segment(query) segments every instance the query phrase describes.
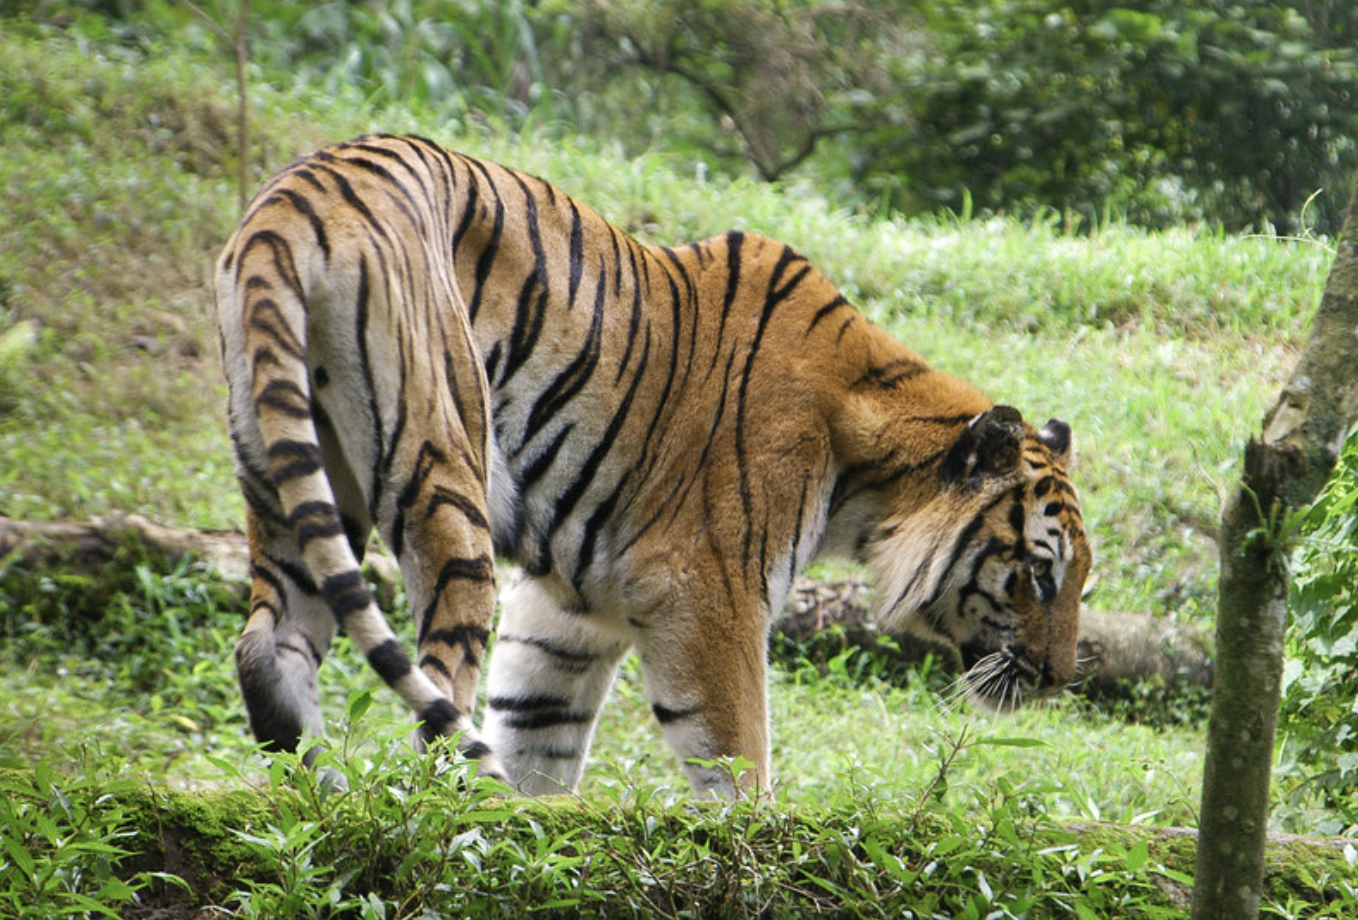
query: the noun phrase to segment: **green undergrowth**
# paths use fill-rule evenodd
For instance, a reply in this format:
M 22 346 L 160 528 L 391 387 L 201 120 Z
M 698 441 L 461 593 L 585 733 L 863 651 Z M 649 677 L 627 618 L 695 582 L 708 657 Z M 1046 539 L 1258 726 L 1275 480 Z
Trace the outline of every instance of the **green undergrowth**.
M 402 742 L 403 727 L 370 719 L 371 693 L 350 696 L 346 729 L 308 771 L 292 756 L 275 757 L 263 778 L 219 757 L 217 788 L 187 793 L 136 783 L 105 753 L 88 772 L 64 775 L 45 767 L 0 772 L 0 832 L 8 858 L 0 860 L 0 900 L 14 917 L 123 916 L 139 911 L 220 905 L 239 917 L 320 917 L 409 918 L 433 916 L 761 917 L 1172 918 L 1185 917 L 1193 862 L 1193 838 L 1146 829 L 1053 822 L 1032 788 L 1000 781 L 966 811 L 950 806 L 949 771 L 984 746 L 1024 745 L 1014 738 L 959 737 L 941 754 L 932 779 L 906 798 L 840 797 L 812 804 L 783 799 L 721 803 L 699 802 L 662 788 L 618 785 L 591 796 L 525 801 L 482 779 L 444 749 L 417 756 Z M 1268 913 L 1275 916 L 1342 917 L 1358 906 L 1351 851 L 1297 842 L 1270 859 Z

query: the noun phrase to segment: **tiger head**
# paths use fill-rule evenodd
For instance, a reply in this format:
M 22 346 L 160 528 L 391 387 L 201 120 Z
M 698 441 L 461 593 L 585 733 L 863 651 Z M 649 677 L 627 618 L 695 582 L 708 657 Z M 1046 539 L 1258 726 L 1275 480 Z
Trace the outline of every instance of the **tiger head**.
M 1027 699 L 1058 693 L 1075 677 L 1079 606 L 1091 559 L 1077 496 L 1067 474 L 1073 447 L 1069 425 L 1054 418 L 1039 430 L 1025 424 L 1016 409 L 1000 405 L 976 416 L 942 457 L 933 492 L 921 508 L 918 499 L 902 502 L 905 509 L 885 518 L 869 547 L 868 559 L 875 576 L 878 622 L 890 631 L 907 633 L 957 651 L 966 670 L 965 685 L 974 699 L 997 710 L 1014 709 Z

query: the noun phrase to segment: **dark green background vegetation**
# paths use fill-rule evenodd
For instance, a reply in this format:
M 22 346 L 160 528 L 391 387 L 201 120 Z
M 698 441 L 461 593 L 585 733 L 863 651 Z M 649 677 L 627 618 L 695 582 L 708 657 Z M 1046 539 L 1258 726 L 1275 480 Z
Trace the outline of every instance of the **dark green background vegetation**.
M 1071 220 L 1122 218 L 1150 227 L 1200 220 L 1232 230 L 1335 231 L 1348 177 L 1358 161 L 1358 7 L 1346 0 L 852 0 L 830 3 L 815 0 L 429 0 L 300 3 L 260 0 L 251 4 L 251 58 L 270 82 L 355 90 L 371 104 L 401 104 L 431 120 L 481 118 L 515 129 L 533 124 L 549 136 L 582 132 L 613 138 L 632 151 L 659 148 L 702 158 L 711 169 L 730 174 L 810 178 L 863 207 L 913 213 L 949 210 L 1028 215 L 1049 207 Z M 137 48 L 182 41 L 217 41 L 182 3 L 20 0 L 7 4 L 12 14 L 39 22 L 69 22 Z M 198 6 L 229 28 L 238 4 L 212 0 Z M 1303 204 L 1327 189 L 1303 215 Z

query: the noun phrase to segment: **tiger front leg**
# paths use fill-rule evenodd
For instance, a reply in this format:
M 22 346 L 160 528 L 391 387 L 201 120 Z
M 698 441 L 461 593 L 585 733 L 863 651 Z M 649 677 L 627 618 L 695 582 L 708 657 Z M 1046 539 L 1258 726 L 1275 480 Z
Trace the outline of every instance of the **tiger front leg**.
M 771 778 L 767 686 L 767 633 L 761 617 L 750 615 L 745 623 L 727 608 L 709 618 L 684 616 L 654 622 L 638 645 L 648 700 L 668 742 L 679 758 L 694 790 L 718 798 L 733 798 L 752 789 L 768 790 Z

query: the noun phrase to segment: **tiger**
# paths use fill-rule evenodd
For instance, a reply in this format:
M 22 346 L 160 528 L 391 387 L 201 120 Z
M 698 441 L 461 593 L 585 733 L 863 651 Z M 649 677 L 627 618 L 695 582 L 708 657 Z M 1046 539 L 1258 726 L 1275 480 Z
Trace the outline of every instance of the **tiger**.
M 874 618 L 888 632 L 918 636 L 960 654 L 975 698 L 997 710 L 1060 692 L 1075 674 L 1079 605 L 1092 557 L 1070 472 L 1071 426 L 1056 418 L 1037 428 L 960 378 L 933 368 L 860 312 L 797 250 L 755 232 L 734 231 L 685 246 L 644 245 L 544 180 L 413 136 L 368 135 L 303 156 L 268 181 L 251 203 L 216 264 L 215 289 L 234 463 L 244 501 L 251 569 L 250 610 L 234 658 L 250 727 L 264 750 L 294 751 L 324 735 L 316 675 L 340 629 L 417 719 L 416 744 L 449 737 L 478 770 L 530 795 L 578 789 L 601 709 L 624 659 L 635 652 L 651 712 L 697 795 L 736 796 L 771 788 L 768 637 L 795 574 L 815 558 L 838 555 L 862 562 L 874 584 Z M 398 562 L 416 629 L 416 657 L 405 651 L 366 585 L 359 568 L 373 530 Z M 492 649 L 497 557 L 518 566 L 501 594 Z M 482 726 L 473 721 L 483 661 L 488 657 Z

